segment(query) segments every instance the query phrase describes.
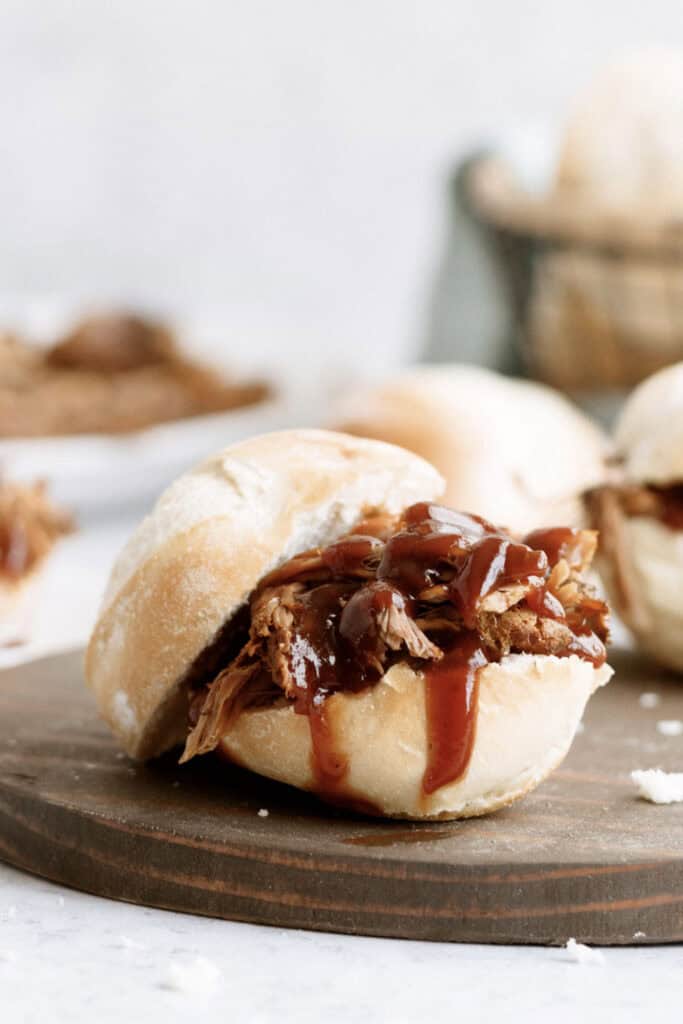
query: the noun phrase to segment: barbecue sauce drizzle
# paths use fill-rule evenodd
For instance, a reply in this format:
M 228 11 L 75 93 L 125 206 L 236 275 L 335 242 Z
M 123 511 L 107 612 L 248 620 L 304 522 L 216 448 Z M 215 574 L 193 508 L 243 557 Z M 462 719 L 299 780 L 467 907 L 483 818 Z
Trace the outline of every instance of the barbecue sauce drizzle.
M 531 583 L 533 589 L 524 601 L 538 615 L 562 621 L 572 629 L 573 640 L 564 654 L 574 653 L 598 666 L 605 661 L 605 647 L 590 627 L 590 614 L 569 620 L 561 603 L 546 585 L 551 567 L 564 557 L 572 564 L 580 531 L 570 528 L 536 530 L 521 544 L 480 517 L 421 502 L 405 510 L 396 532 L 395 522 L 379 516 L 357 525 L 355 532 L 324 549 L 300 554 L 264 578 L 259 589 L 314 578 L 316 564 L 325 581 L 299 596 L 305 610 L 298 617 L 292 647 L 291 668 L 296 684 L 295 711 L 309 717 L 317 791 L 342 801 L 354 800 L 344 783 L 349 768 L 345 756 L 336 748 L 327 705 L 328 698 L 338 691 L 358 691 L 378 680 L 385 670 L 373 655 L 379 641 L 374 616 L 394 604 L 414 616 L 423 592 L 437 585 L 444 588 L 444 601 L 454 606 L 466 627 L 454 635 L 433 630 L 435 641 L 444 652 L 442 659 L 418 661 L 425 678 L 428 739 L 428 761 L 422 784 L 426 795 L 461 777 L 467 769 L 475 740 L 479 670 L 498 656 L 485 648 L 475 629 L 476 614 L 483 598 L 502 587 Z M 605 609 L 601 602 L 585 598 L 589 613 Z

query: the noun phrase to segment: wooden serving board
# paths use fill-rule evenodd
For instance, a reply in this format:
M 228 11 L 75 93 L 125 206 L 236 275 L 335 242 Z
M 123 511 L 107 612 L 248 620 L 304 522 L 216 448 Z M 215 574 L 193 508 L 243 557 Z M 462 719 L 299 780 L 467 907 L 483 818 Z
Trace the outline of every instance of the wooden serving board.
M 172 756 L 146 766 L 135 765 L 120 754 L 83 687 L 79 655 L 73 652 L 0 673 L 0 858 L 30 872 L 103 896 L 170 909 L 251 922 L 362 934 L 473 942 L 561 943 L 571 936 L 587 942 L 614 944 L 683 940 L 683 805 L 656 806 L 637 800 L 628 773 L 638 766 L 683 770 L 683 737 L 662 737 L 655 728 L 659 718 L 683 718 L 683 685 L 623 654 L 612 658 L 617 678 L 589 706 L 585 727 L 563 767 L 526 800 L 487 819 L 419 826 L 366 819 L 331 810 L 309 796 L 255 777 L 209 756 L 178 769 Z M 657 710 L 644 710 L 637 699 L 643 690 L 656 690 L 663 698 Z

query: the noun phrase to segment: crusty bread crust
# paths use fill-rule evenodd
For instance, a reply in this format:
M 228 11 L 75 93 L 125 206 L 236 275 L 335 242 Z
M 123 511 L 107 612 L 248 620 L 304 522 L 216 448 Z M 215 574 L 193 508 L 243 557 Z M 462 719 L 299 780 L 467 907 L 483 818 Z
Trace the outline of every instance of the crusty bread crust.
M 427 796 L 421 791 L 428 750 L 424 675 L 399 662 L 374 686 L 357 694 L 337 694 L 327 699 L 327 717 L 335 739 L 335 750 L 348 759 L 349 769 L 344 786 L 376 807 L 383 816 L 414 819 L 450 819 L 482 815 L 511 803 L 539 784 L 566 755 L 590 694 L 608 681 L 613 671 L 606 665 L 598 669 L 576 656 L 511 655 L 479 671 L 479 703 L 475 745 L 465 776 Z M 244 767 L 299 788 L 316 791 L 308 718 L 295 713 L 291 705 L 243 711 L 221 743 L 224 754 Z
M 581 525 L 584 517 L 579 494 L 604 480 L 607 441 L 602 431 L 565 398 L 546 386 L 528 381 L 513 380 L 481 368 L 460 365 L 413 368 L 384 383 L 347 397 L 336 412 L 336 424 L 349 432 L 403 446 L 431 462 L 446 478 L 445 504 L 481 515 L 520 534 L 545 525 Z
M 382 508 L 395 514 L 414 501 L 437 499 L 443 491 L 443 481 L 435 469 L 417 456 L 395 447 L 327 431 L 297 430 L 263 435 L 225 449 L 180 478 L 161 497 L 151 515 L 140 525 L 116 563 L 86 655 L 86 677 L 103 715 L 129 755 L 141 758 L 156 756 L 185 738 L 187 702 L 183 682 L 195 661 L 245 602 L 263 575 L 293 554 L 315 545 L 326 545 L 352 527 L 367 508 Z

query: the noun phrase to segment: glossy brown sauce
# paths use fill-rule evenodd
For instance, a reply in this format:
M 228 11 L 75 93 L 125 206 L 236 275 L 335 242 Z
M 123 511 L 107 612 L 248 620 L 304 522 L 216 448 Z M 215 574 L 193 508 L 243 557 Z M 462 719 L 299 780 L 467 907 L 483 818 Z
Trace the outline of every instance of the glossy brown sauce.
M 347 774 L 348 766 L 346 758 L 335 749 L 334 732 L 330 722 L 327 699 L 338 687 L 338 674 L 336 664 L 337 643 L 336 637 L 342 599 L 351 589 L 342 585 L 327 584 L 316 588 L 308 597 L 306 614 L 299 625 L 292 653 L 292 667 L 297 689 L 295 700 L 295 711 L 308 715 L 313 749 L 315 753 L 315 771 L 317 783 L 324 792 L 335 792 Z
M 485 537 L 478 541 L 465 558 L 462 569 L 454 578 L 450 586 L 450 593 L 455 605 L 461 612 L 465 626 L 469 629 L 473 628 L 478 607 L 482 599 L 495 589 L 536 579 L 541 586 L 548 568 L 548 559 L 543 551 L 535 551 L 524 545 L 494 535 Z
M 545 553 L 550 564 L 554 565 L 561 559 L 566 559 L 571 566 L 577 564 L 577 555 L 580 550 L 580 537 L 582 531 L 576 528 L 564 527 L 549 528 L 534 530 L 524 538 L 525 544 L 534 549 Z
M 296 685 L 295 710 L 309 718 L 317 790 L 344 803 L 354 803 L 354 794 L 347 787 L 348 759 L 336 748 L 332 696 L 339 691 L 357 691 L 377 681 L 388 668 L 381 659 L 387 654 L 376 625 L 377 615 L 394 608 L 414 617 L 430 591 L 439 588 L 439 600 L 457 612 L 465 628 L 454 633 L 434 631 L 433 640 L 444 652 L 442 659 L 416 661 L 425 676 L 428 761 L 422 784 L 426 795 L 461 777 L 467 769 L 476 736 L 479 671 L 497 654 L 486 650 L 473 627 L 482 601 L 492 591 L 521 584 L 533 588 L 525 603 L 538 615 L 561 620 L 572 627 L 574 637 L 565 654 L 575 653 L 597 665 L 605 662 L 604 646 L 587 621 L 568 622 L 562 604 L 546 585 L 551 568 L 561 557 L 571 560 L 579 532 L 568 528 L 536 531 L 521 543 L 480 518 L 422 502 L 407 509 L 398 523 L 385 517 L 374 517 L 359 525 L 354 533 L 322 550 L 307 551 L 295 557 L 264 578 L 260 589 L 302 580 L 312 588 L 301 596 L 305 612 L 297 619 L 290 664 Z
M 478 670 L 489 662 L 476 633 L 466 633 L 441 661 L 432 663 L 425 674 L 427 730 L 429 739 L 427 766 L 423 780 L 423 792 L 430 794 L 463 775 L 469 763 L 474 743 L 478 702 Z

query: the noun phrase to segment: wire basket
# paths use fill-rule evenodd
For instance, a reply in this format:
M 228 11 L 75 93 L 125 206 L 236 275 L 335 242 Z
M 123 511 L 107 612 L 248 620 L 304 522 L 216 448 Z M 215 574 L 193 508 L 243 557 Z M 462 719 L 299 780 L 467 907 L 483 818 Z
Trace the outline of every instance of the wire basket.
M 507 287 L 515 343 L 528 373 L 570 393 L 619 391 L 630 387 L 660 368 L 683 358 L 683 222 L 654 224 L 603 213 L 553 197 L 540 199 L 521 187 L 507 164 L 495 156 L 485 155 L 469 159 L 460 172 L 461 196 L 469 211 L 490 238 Z

